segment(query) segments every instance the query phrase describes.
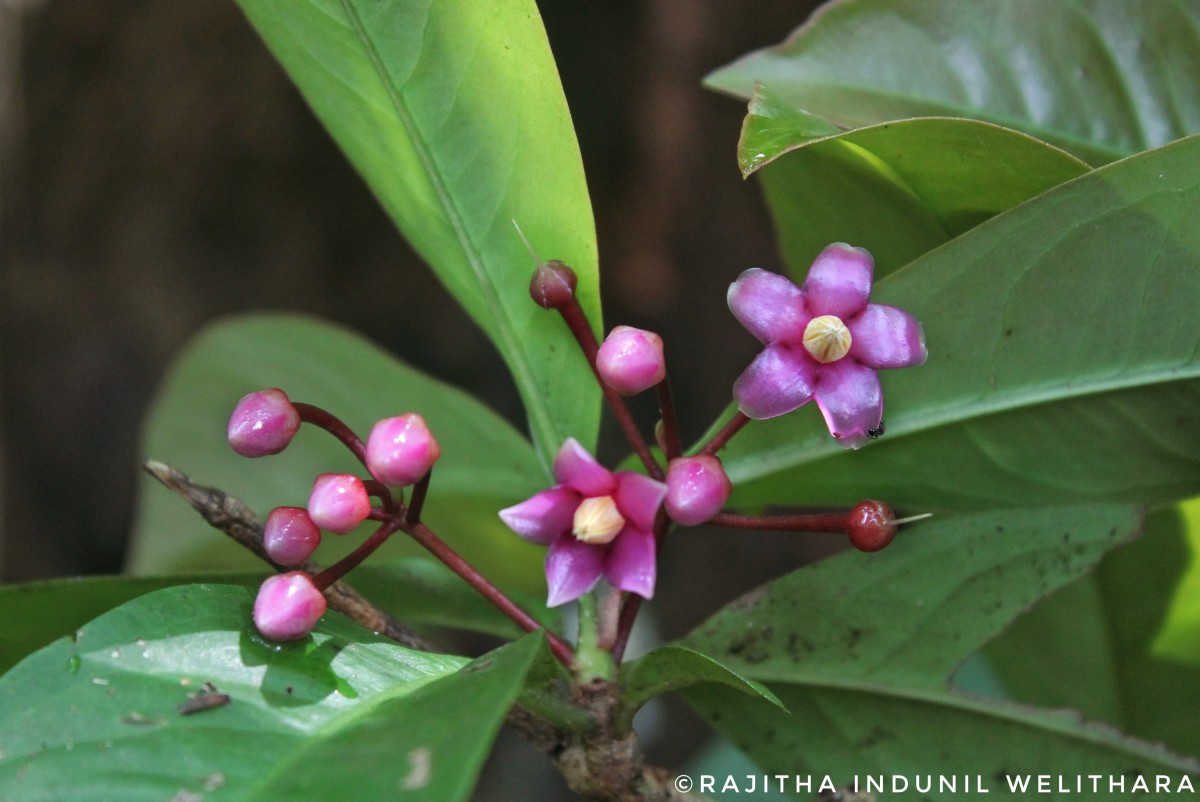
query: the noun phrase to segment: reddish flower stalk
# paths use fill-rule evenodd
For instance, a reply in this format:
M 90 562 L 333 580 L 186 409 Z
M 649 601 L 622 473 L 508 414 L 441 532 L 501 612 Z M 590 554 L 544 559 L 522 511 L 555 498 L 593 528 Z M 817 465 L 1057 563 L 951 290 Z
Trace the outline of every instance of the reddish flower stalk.
M 668 462 L 681 455 L 682 451 L 677 416 L 670 384 L 669 378 L 665 378 L 656 387 L 656 391 L 662 424 L 662 446 Z
M 638 613 L 644 598 L 635 594 L 626 594 L 627 598 L 621 608 L 617 624 L 617 634 L 611 650 L 614 662 L 620 664 Z M 657 547 L 660 552 L 671 522 L 665 511 L 660 509 L 656 518 L 653 531 L 656 539 Z
M 711 523 L 722 526 L 752 530 L 773 531 L 817 532 L 846 533 L 849 525 L 849 512 L 844 512 L 773 516 L 756 516 L 721 513 L 712 518 Z
M 593 333 L 585 312 L 576 298 L 572 296 L 569 301 L 558 309 L 585 356 L 591 369 L 618 424 L 631 446 L 642 462 L 650 476 L 660 481 L 664 476 L 663 469 L 654 458 L 647 443 L 641 434 L 622 396 L 615 390 L 607 385 L 601 376 L 596 366 L 596 361 L 599 345 Z
M 697 452 L 697 456 L 713 456 L 731 440 L 751 419 L 739 410 L 723 428 L 712 437 L 710 441 Z
M 463 579 L 497 608 L 527 632 L 544 629 L 542 625 L 491 583 L 425 525 L 419 522 L 403 526 L 404 531 L 438 559 Z M 570 668 L 574 655 L 571 646 L 549 630 L 545 631 L 549 645 L 556 658 Z
M 431 478 L 432 469 L 423 475 L 414 486 L 410 498 L 405 515 L 405 523 L 409 525 L 419 523 L 421 514 Z
M 399 527 L 399 521 L 393 518 L 383 522 L 376 530 L 353 551 L 345 557 L 322 571 L 313 578 L 313 582 L 316 587 L 323 591 L 343 577 L 347 573 L 359 565 L 390 537 Z
M 293 405 L 299 414 L 303 422 L 315 425 L 331 434 L 346 446 L 362 464 L 366 466 L 366 452 L 364 442 L 344 423 L 338 418 L 324 409 L 309 404 L 293 402 Z

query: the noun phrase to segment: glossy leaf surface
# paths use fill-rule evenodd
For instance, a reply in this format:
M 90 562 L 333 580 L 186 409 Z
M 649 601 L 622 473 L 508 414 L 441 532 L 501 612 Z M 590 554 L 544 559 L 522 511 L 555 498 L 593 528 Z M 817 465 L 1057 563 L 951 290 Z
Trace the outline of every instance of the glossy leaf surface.
M 280 646 L 261 640 L 250 623 L 251 596 L 243 587 L 194 585 L 166 589 L 140 598 L 88 624 L 23 661 L 0 680 L 0 739 L 5 758 L 0 764 L 0 797 L 15 802 L 39 799 L 106 800 L 120 787 L 122 800 L 163 800 L 185 792 L 234 800 L 287 800 L 301 794 L 329 798 L 341 795 L 350 776 L 358 799 L 392 799 L 400 788 L 412 799 L 465 800 L 498 728 L 541 644 L 538 638 L 527 639 L 469 663 L 463 658 L 410 651 L 360 630 L 336 614 L 327 614 L 309 639 Z M 185 715 L 178 709 L 207 684 L 210 693 L 228 695 L 229 702 Z
M 978 776 L 989 792 L 1008 792 L 1004 774 L 1122 774 L 1127 771 L 1170 776 L 1174 788 L 1186 773 L 1194 784 L 1198 764 L 1072 716 L 971 697 L 949 690 L 949 679 L 959 663 L 1032 603 L 1087 571 L 1102 554 L 1137 531 L 1141 517 L 1131 508 L 1105 506 L 1056 508 L 947 517 L 907 528 L 888 549 L 872 555 L 850 551 L 788 575 L 737 600 L 683 641 L 715 657 L 735 671 L 766 683 L 792 712 L 790 717 L 765 704 L 708 684 L 683 693 L 715 727 L 757 761 L 764 772 L 832 774 L 839 783 L 867 774 Z M 888 798 L 921 799 L 912 789 Z M 959 798 L 936 790 L 928 799 Z
M 315 112 L 361 174 L 402 232 L 496 345 L 512 373 L 527 409 L 531 432 L 546 465 L 568 435 L 591 447 L 598 427 L 599 391 L 560 319 L 530 302 L 528 286 L 534 265 L 515 228 L 515 219 L 540 255 L 568 262 L 579 274 L 579 296 L 595 322 L 599 323 L 597 256 L 593 220 L 577 142 L 540 16 L 532 0 L 504 0 L 482 4 L 440 0 L 411 0 L 384 3 L 367 0 L 240 0 L 240 5 Z
M 1200 131 L 1200 86 L 1194 78 L 1200 68 L 1200 7 L 1184 0 L 1133 3 L 1126 0 L 1018 0 L 1002 3 L 948 3 L 937 0 L 844 0 L 827 4 L 783 43 L 750 54 L 708 76 L 707 85 L 748 99 L 756 82 L 764 82 L 792 104 L 837 127 L 849 129 L 912 117 L 946 116 L 982 119 L 1022 131 L 1099 165 Z

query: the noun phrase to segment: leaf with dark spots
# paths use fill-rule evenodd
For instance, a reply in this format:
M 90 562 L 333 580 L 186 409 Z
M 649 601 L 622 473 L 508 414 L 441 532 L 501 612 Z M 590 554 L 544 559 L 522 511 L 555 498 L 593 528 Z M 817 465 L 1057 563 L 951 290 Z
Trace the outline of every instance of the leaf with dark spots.
M 757 590 L 752 608 L 732 603 L 682 642 L 700 650 L 726 652 L 730 668 L 768 684 L 793 714 L 787 718 L 758 703 L 709 686 L 686 689 L 684 696 L 719 731 L 746 751 L 766 772 L 842 773 L 846 777 L 896 772 L 996 776 L 1001 767 L 989 765 L 993 755 L 1005 755 L 1010 767 L 1019 759 L 1022 773 L 1118 773 L 1134 758 L 1171 777 L 1198 771 L 1196 763 L 1072 716 L 977 699 L 950 689 L 950 680 L 960 663 L 1046 594 L 1081 577 L 1104 553 L 1140 531 L 1141 512 L 1130 506 L 1098 505 L 944 516 L 904 529 L 888 549 L 872 555 L 849 551 L 787 575 Z M 760 661 L 756 652 L 769 630 L 779 651 Z M 792 612 L 796 601 L 807 611 L 801 619 Z M 988 791 L 1008 791 L 997 784 Z

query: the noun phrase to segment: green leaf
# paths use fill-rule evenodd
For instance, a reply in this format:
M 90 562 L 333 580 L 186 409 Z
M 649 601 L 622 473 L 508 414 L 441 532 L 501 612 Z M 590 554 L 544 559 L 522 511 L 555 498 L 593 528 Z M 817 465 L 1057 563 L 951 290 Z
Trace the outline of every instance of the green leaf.
M 756 82 L 765 83 L 793 105 L 838 128 L 851 129 L 911 117 L 973 117 L 1016 129 L 1063 148 L 1096 166 L 1200 131 L 1200 91 L 1194 77 L 1200 69 L 1200 7 L 1184 0 L 1147 3 L 1130 0 L 1018 0 L 1002 3 L 953 3 L 942 0 L 845 0 L 829 3 L 782 43 L 750 54 L 708 76 L 706 85 L 748 99 Z
M 399 788 L 412 792 L 404 798 L 439 800 L 466 799 L 491 742 L 541 643 L 532 637 L 468 664 L 464 658 L 413 652 L 365 632 L 335 613 L 327 614 L 310 639 L 280 646 L 260 640 L 250 623 L 251 597 L 243 587 L 196 585 L 161 590 L 130 602 L 28 658 L 0 680 L 0 797 L 13 802 L 40 799 L 154 801 L 220 790 L 221 798 L 243 800 L 334 798 L 344 793 L 347 777 L 353 777 L 355 799 L 394 799 Z M 207 682 L 231 699 L 226 705 L 184 716 L 176 709 Z
M 600 322 L 597 259 L 594 225 L 577 142 L 540 16 L 532 0 L 504 0 L 480 4 L 433 0 L 382 2 L 375 0 L 238 0 L 247 16 L 402 232 L 494 342 L 513 375 L 527 409 L 531 433 L 546 466 L 568 435 L 591 446 L 598 430 L 600 394 L 586 364 L 559 318 L 532 303 L 527 290 L 534 265 L 514 226 L 515 219 L 540 255 L 568 262 L 578 274 L 580 299 L 596 325 Z
M 143 436 L 143 454 L 178 467 L 197 483 L 215 486 L 246 502 L 263 517 L 276 505 L 306 506 L 314 476 L 327 472 L 366 472 L 330 435 L 306 425 L 282 454 L 258 460 L 242 459 L 229 448 L 224 429 L 233 406 L 243 394 L 265 387 L 282 387 L 293 400 L 326 407 L 365 438 L 376 420 L 412 411 L 422 413 L 441 445 L 442 454 L 434 473 L 423 518 L 446 540 L 498 584 L 536 590 L 544 587 L 541 566 L 545 550 L 523 542 L 500 523 L 496 512 L 533 494 L 545 485 L 538 462 L 527 441 L 495 414 L 474 399 L 407 366 L 343 328 L 297 316 L 265 315 L 223 320 L 202 332 L 178 359 L 156 395 Z M 129 565 L 134 572 L 163 574 L 255 566 L 257 561 L 203 521 L 188 504 L 147 476 L 143 478 Z M 328 537 L 315 558 L 327 564 L 358 544 L 359 537 Z M 416 547 L 398 534 L 384 548 L 385 554 L 415 553 Z
M 867 248 L 875 257 L 877 279 L 1001 212 L 1088 171 L 1087 165 L 1064 152 L 1026 135 L 988 123 L 959 119 L 917 119 L 879 125 L 844 133 L 787 104 L 767 86 L 756 86 L 739 144 L 739 161 L 745 176 L 760 170 L 782 252 L 794 276 L 802 280 L 816 254 L 831 242 L 843 241 Z
M 1068 586 L 1024 616 L 987 648 L 988 659 L 1012 697 L 1019 701 L 1051 707 L 1069 707 L 1128 732 L 1188 754 L 1200 754 L 1200 735 L 1193 710 L 1179 701 L 1188 698 L 1200 683 L 1200 593 L 1200 500 L 1151 514 L 1144 538 L 1106 556 L 1094 573 Z
M 1200 371 L 1200 229 L 1188 222 L 1200 217 L 1200 137 L 1192 137 L 1089 173 L 996 217 L 912 263 L 877 285 L 873 300 L 906 308 L 923 323 L 930 356 L 922 367 L 882 373 L 887 435 L 860 451 L 849 452 L 835 444 L 814 407 L 746 427 L 722 454 L 735 489 L 731 504 L 745 506 L 805 503 L 853 504 L 867 495 L 913 511 L 1053 504 L 1093 500 L 1168 501 L 1200 493 Z
M 760 683 L 742 676 L 706 654 L 682 646 L 668 645 L 656 649 L 621 668 L 622 699 L 626 722 L 632 721 L 633 715 L 649 700 L 662 694 L 705 683 L 723 684 L 747 694 L 770 702 L 786 712 L 786 708 L 770 690 Z
M 0 672 L 6 671 L 32 652 L 61 637 L 69 635 L 88 621 L 128 601 L 156 590 L 182 584 L 209 582 L 236 583 L 248 588 L 256 587 L 265 575 L 265 571 L 235 575 L 160 577 L 85 577 L 43 581 L 0 587 L 0 621 L 5 621 L 5 636 L 0 642 Z
M 1111 505 L 984 513 L 942 518 L 906 529 L 886 551 L 869 555 L 850 551 L 788 575 L 733 602 L 683 641 L 686 645 L 714 656 L 734 671 L 768 684 L 793 714 L 786 716 L 770 706 L 715 685 L 697 686 L 682 692 L 703 716 L 769 773 L 832 775 L 839 784 L 870 774 L 968 776 L 991 791 L 1008 793 L 1004 774 L 1123 775 L 1128 772 L 1169 775 L 1173 789 L 1188 774 L 1194 784 L 1200 765 L 1065 713 L 1053 713 L 961 695 L 948 689 L 949 678 L 961 661 L 1029 605 L 1088 570 L 1104 552 L 1136 532 L 1141 518 L 1134 509 Z M 931 794 L 897 793 L 888 799 L 962 798 L 936 789 Z
M 235 584 L 255 593 L 269 571 L 264 565 L 256 570 L 160 577 L 101 576 L 60 579 L 0 587 L 0 620 L 6 622 L 4 639 L 0 643 L 0 672 L 4 671 L 35 650 L 79 628 L 88 621 L 132 599 L 163 588 L 191 584 L 212 583 Z M 407 625 L 419 627 L 445 627 L 513 639 L 523 634 L 518 627 L 446 567 L 427 558 L 407 558 L 385 565 L 362 565 L 347 580 L 372 602 Z M 545 607 L 542 598 L 508 593 L 548 629 L 555 630 L 560 623 L 558 613 Z

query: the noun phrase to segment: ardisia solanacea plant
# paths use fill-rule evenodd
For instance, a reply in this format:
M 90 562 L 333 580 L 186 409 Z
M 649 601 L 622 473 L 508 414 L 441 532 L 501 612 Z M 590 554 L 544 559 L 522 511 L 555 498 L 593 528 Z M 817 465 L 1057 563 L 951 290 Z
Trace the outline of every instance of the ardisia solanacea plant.
M 40 646 L 0 679 L 0 798 L 85 800 L 468 799 L 502 725 L 552 760 L 574 794 L 591 800 L 809 799 L 1121 798 L 1196 791 L 1200 730 L 1184 700 L 1200 680 L 1200 489 L 1200 67 L 1200 7 L 1188 2 L 833 0 L 784 41 L 712 73 L 708 86 L 749 101 L 737 153 L 744 175 L 760 174 L 785 268 L 727 268 L 728 330 L 729 341 L 762 346 L 739 375 L 704 377 L 730 389 L 732 404 L 699 439 L 685 441 L 670 384 L 678 347 L 652 331 L 620 324 L 603 334 L 594 225 L 573 129 L 541 21 L 531 0 L 472 3 L 449 0 L 238 0 L 248 17 L 403 233 L 497 347 L 527 407 L 528 437 L 476 402 L 333 326 L 293 317 L 257 316 L 219 323 L 198 339 L 167 380 L 147 429 L 145 450 L 219 486 L 209 487 L 158 461 L 145 469 L 191 505 L 148 485 L 132 565 L 143 572 L 193 571 L 187 578 L 119 578 L 0 591 L 0 605 L 71 604 L 53 632 L 15 632 L 9 662 Z M 663 567 L 699 548 L 684 528 L 705 525 L 737 545 L 761 532 L 841 534 L 852 548 L 782 575 L 736 600 L 723 595 L 724 564 L 696 578 L 718 611 L 688 634 L 626 660 L 635 624 L 661 602 Z M 675 691 L 716 731 L 711 748 L 685 766 L 648 763 L 633 719 L 649 700 Z M 607 466 L 595 457 L 602 399 L 632 454 Z M 657 400 L 657 426 L 644 432 L 627 399 L 646 393 Z M 259 561 L 255 570 L 196 577 L 245 550 Z M 193 511 L 244 547 L 215 549 Z

